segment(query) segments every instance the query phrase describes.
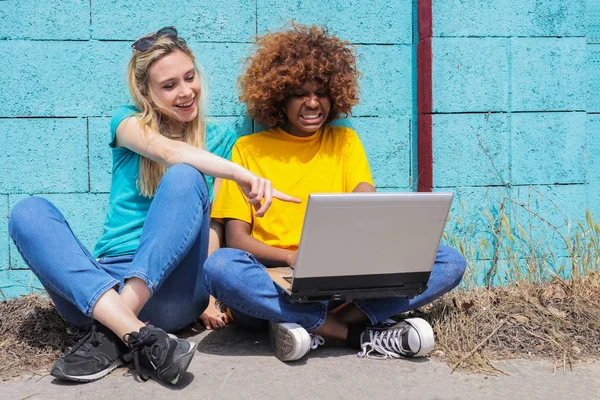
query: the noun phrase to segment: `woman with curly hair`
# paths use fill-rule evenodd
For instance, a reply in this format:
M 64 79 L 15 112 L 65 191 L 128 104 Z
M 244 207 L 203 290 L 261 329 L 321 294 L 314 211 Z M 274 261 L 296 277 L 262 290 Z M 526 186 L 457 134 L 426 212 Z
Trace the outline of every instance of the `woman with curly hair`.
M 413 299 L 399 298 L 356 300 L 351 303 L 328 302 L 290 303 L 285 294 L 281 294 L 266 271 L 265 267 L 294 266 L 308 197 L 312 193 L 341 192 L 375 192 L 365 152 L 356 132 L 349 128 L 329 125 L 338 118 L 349 115 L 353 106 L 358 103 L 358 76 L 355 54 L 350 44 L 328 34 L 324 28 L 295 25 L 290 30 L 268 34 L 258 39 L 258 50 L 249 60 L 245 74 L 240 78 L 242 102 L 246 103 L 249 116 L 270 129 L 238 139 L 232 151 L 232 160 L 259 175 L 267 177 L 274 185 L 302 200 L 302 204 L 274 203 L 265 218 L 256 219 L 252 208 L 236 185 L 224 181 L 215 201 L 211 217 L 225 220 L 227 249 L 218 250 L 209 257 L 204 268 L 207 291 L 228 306 L 228 312 L 239 325 L 253 328 L 268 327 L 276 356 L 283 361 L 297 360 L 324 342 L 324 337 L 344 340 L 351 346 L 362 349 L 359 355 L 381 358 L 407 356 L 423 356 L 433 349 L 433 331 L 426 321 L 416 318 L 390 323 L 389 317 L 428 303 L 456 286 L 461 280 L 465 266 L 464 258 L 454 249 L 440 246 L 427 290 Z

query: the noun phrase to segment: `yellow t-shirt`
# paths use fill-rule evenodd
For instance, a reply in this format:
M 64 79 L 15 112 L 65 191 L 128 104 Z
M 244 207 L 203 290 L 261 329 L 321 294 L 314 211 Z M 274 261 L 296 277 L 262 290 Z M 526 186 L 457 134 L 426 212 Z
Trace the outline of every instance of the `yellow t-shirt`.
M 264 217 L 256 219 L 254 208 L 250 205 L 237 184 L 229 180 L 223 180 L 213 206 L 212 217 L 220 219 L 224 218 L 241 220 L 252 224 L 252 237 L 272 246 L 296 251 L 298 247 L 309 194 L 320 193 L 351 192 L 361 181 L 374 185 L 365 152 L 356 132 L 349 128 L 326 126 L 307 138 L 297 137 L 289 134 L 280 128 L 274 128 L 247 136 L 239 138 L 233 148 L 231 161 L 239 164 L 258 175 L 270 180 L 274 188 L 302 200 L 301 204 L 285 202 L 275 199 Z

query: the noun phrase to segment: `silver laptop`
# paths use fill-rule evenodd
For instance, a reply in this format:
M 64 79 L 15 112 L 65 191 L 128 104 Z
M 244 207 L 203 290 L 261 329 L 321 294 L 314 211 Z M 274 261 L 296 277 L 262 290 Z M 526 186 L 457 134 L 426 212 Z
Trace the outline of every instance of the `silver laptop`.
M 358 299 L 404 296 L 410 298 L 425 291 L 436 256 L 453 197 L 453 193 L 346 193 L 342 194 L 313 194 L 309 196 L 295 267 L 279 267 L 266 269 L 274 282 L 288 295 L 291 302 L 303 302 L 341 300 L 347 302 Z

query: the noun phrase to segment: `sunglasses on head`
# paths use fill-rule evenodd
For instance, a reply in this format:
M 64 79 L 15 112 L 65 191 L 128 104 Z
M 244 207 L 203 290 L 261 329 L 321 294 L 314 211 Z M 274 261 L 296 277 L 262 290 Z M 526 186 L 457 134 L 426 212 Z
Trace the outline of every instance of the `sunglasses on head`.
M 185 43 L 185 40 L 181 38 L 178 38 L 178 32 L 174 27 L 170 26 L 169 27 L 165 27 L 159 30 L 153 34 L 142 37 L 135 41 L 131 46 L 134 51 L 145 51 L 149 50 L 160 37 L 167 36 L 177 38 L 179 42 Z

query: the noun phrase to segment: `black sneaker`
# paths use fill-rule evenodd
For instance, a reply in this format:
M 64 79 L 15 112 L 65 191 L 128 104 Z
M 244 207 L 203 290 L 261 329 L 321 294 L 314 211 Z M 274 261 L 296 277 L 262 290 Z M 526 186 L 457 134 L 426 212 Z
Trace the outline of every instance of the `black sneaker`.
M 434 346 L 434 336 L 433 331 L 428 322 L 420 318 L 411 318 L 398 322 L 391 320 L 372 326 L 367 327 L 360 336 L 361 350 L 358 354 L 359 357 L 363 357 L 379 359 L 408 357 L 423 357 L 433 350 Z
M 161 380 L 172 384 L 176 384 L 186 371 L 195 353 L 196 344 L 183 339 L 180 339 L 168 334 L 164 331 L 151 325 L 148 325 L 141 328 L 139 332 L 132 332 L 124 336 L 124 340 L 131 349 L 137 373 L 141 380 L 146 381 L 150 378 L 143 375 L 140 365 L 155 372 L 156 376 Z
M 110 330 L 96 321 L 81 339 L 70 351 L 59 358 L 52 367 L 50 373 L 54 378 L 79 382 L 90 382 L 101 378 L 105 376 L 113 370 L 124 363 L 123 356 L 128 350 L 124 343 Z

